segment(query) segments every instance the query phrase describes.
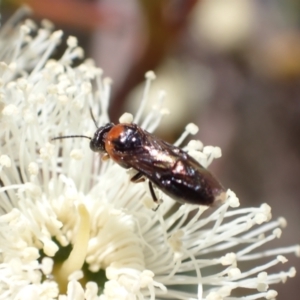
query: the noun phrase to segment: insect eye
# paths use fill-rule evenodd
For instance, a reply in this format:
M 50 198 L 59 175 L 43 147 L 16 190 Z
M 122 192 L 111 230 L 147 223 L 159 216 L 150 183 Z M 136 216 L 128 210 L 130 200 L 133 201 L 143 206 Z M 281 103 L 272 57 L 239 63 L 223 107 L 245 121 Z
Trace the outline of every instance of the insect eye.
M 104 152 L 105 150 L 104 146 L 104 142 L 100 139 L 97 137 L 95 137 L 91 140 L 90 145 L 90 149 L 95 152 Z
M 90 143 L 90 149 L 95 152 L 105 152 L 105 143 L 106 137 L 108 133 L 113 126 L 115 124 L 111 123 L 109 123 L 105 125 L 97 129 L 97 130 L 95 133 L 93 138 Z

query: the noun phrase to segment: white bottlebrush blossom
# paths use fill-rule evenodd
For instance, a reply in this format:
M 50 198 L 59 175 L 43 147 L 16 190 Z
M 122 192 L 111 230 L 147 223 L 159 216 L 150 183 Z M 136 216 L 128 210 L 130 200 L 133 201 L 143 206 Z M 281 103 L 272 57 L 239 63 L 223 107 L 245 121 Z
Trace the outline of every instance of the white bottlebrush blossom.
M 108 121 L 107 109 L 110 91 L 110 81 L 101 77 L 102 72 L 88 60 L 76 67 L 72 67 L 72 61 L 82 56 L 82 52 L 73 36 L 67 40 L 67 49 L 61 58 L 56 61 L 49 58 L 61 38 L 61 31 L 53 32 L 49 23 L 44 22 L 43 28 L 37 28 L 33 22 L 25 21 L 22 26 L 19 21 L 14 20 L 0 30 L 0 122 L 1 126 L 0 139 L 0 299 L 99 299 L 103 300 L 180 299 L 274 299 L 277 293 L 270 286 L 295 275 L 294 267 L 276 274 L 271 267 L 286 262 L 285 254 L 294 252 L 299 255 L 299 245 L 267 250 L 263 245 L 280 237 L 285 219 L 271 220 L 271 209 L 266 203 L 256 208 L 238 208 L 239 200 L 231 190 L 227 191 L 227 198 L 224 204 L 215 209 L 183 204 L 174 211 L 174 201 L 162 194 L 163 202 L 157 211 L 153 211 L 153 202 L 144 183 L 135 184 L 130 182 L 131 173 L 111 162 L 100 162 L 100 156 L 90 151 L 88 139 L 68 139 L 51 141 L 54 136 L 76 134 L 93 135 L 95 127 L 89 113 L 90 106 L 101 125 Z M 154 74 L 149 71 L 140 109 L 133 120 L 152 133 L 165 112 L 162 108 L 163 93 L 159 95 L 157 105 L 143 122 L 140 118 Z M 203 147 L 200 142 L 192 141 L 184 148 L 205 166 L 221 155 L 219 147 Z M 196 131 L 196 126 L 188 125 L 178 144 L 182 142 L 185 136 Z M 130 121 L 131 115 L 125 114 L 120 121 Z

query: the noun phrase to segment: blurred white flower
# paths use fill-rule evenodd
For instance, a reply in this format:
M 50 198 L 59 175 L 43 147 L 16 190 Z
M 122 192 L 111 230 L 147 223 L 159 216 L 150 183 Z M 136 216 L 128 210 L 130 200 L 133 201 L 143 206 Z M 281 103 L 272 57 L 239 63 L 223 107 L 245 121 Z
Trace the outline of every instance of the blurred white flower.
M 46 21 L 43 28 L 38 28 L 31 20 L 20 25 L 19 17 L 2 28 L 0 35 L 0 69 L 1 75 L 0 98 L 1 147 L 0 158 L 0 299 L 102 299 L 241 299 L 276 298 L 276 292 L 268 287 L 295 275 L 295 268 L 277 273 L 267 271 L 275 265 L 286 261 L 282 254 L 299 253 L 299 246 L 267 250 L 258 250 L 266 243 L 280 237 L 285 220 L 281 218 L 271 222 L 271 209 L 266 203 L 257 208 L 237 208 L 240 202 L 232 191 L 228 190 L 226 203 L 214 210 L 199 206 L 183 205 L 174 210 L 174 201 L 163 195 L 164 202 L 155 213 L 151 208 L 153 202 L 144 185 L 130 183 L 130 173 L 111 162 L 100 163 L 100 158 L 89 149 L 89 143 L 84 139 L 68 139 L 51 142 L 51 138 L 62 135 L 81 134 L 92 136 L 95 126 L 88 112 L 91 106 L 101 125 L 108 121 L 107 110 L 110 92 L 110 80 L 101 78 L 102 72 L 88 60 L 77 67 L 72 67 L 72 61 L 83 54 L 74 37 L 67 39 L 67 49 L 58 61 L 48 59 L 63 35 L 60 31 L 52 32 L 52 27 Z M 164 113 L 161 94 L 156 106 L 143 122 L 139 121 L 154 75 L 149 71 L 140 110 L 134 120 L 150 132 L 154 131 Z M 193 141 L 184 147 L 206 167 L 222 153 L 218 147 L 203 147 L 201 143 Z M 189 125 L 177 144 L 180 144 L 189 131 L 194 134 L 196 127 Z M 131 115 L 123 115 L 122 120 L 126 120 Z

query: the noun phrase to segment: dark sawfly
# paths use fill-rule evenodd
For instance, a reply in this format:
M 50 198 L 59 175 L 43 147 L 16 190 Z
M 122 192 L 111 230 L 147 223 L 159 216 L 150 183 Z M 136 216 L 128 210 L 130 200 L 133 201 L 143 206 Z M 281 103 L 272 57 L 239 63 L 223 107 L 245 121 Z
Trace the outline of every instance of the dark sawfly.
M 90 139 L 90 149 L 95 152 L 106 155 L 103 158 L 110 158 L 122 167 L 126 169 L 133 168 L 138 172 L 131 178 L 131 182 L 138 183 L 148 178 L 149 189 L 154 202 L 159 203 L 158 199 L 154 191 L 153 184 L 157 187 L 164 193 L 180 203 L 186 203 L 210 206 L 225 200 L 225 189 L 217 179 L 205 168 L 193 158 L 180 148 L 168 143 L 143 129 L 135 123 L 123 123 L 115 125 L 114 123 L 107 123 L 99 128 L 91 111 L 92 118 L 97 128 L 93 138 L 82 135 L 75 135 L 56 137 L 51 140 L 70 138 L 86 138 Z

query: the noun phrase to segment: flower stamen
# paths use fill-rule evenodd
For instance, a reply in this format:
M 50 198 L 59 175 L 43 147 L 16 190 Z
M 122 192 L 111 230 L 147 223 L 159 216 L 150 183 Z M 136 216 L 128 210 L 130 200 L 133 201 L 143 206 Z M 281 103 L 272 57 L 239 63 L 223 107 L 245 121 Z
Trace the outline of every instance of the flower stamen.
M 78 213 L 80 216 L 80 222 L 77 234 L 75 234 L 75 239 L 73 242 L 73 248 L 69 256 L 65 262 L 60 266 L 55 266 L 53 272 L 55 278 L 59 285 L 59 288 L 62 293 L 66 293 L 68 282 L 68 278 L 72 273 L 81 269 L 85 261 L 86 256 L 87 252 L 90 235 L 90 217 L 89 213 L 86 208 L 83 204 L 78 204 Z

